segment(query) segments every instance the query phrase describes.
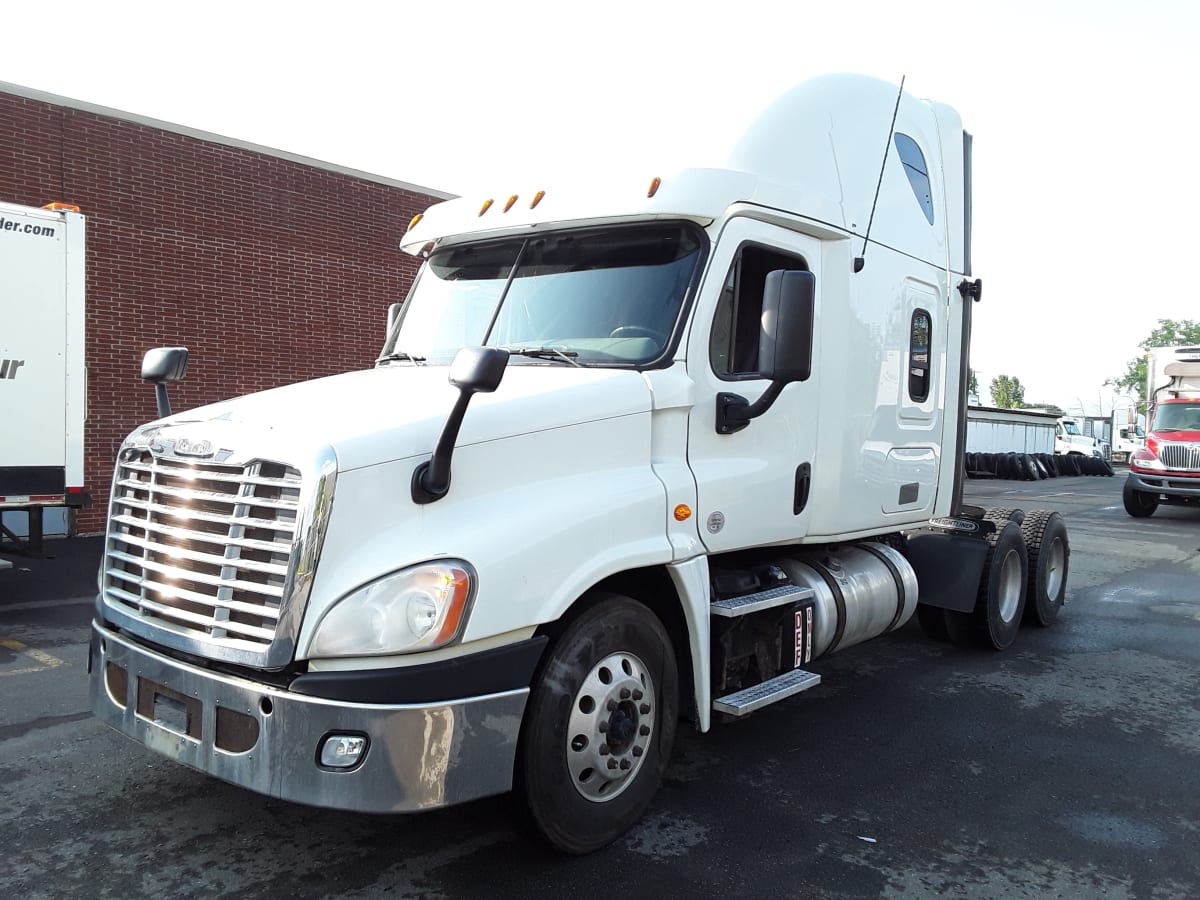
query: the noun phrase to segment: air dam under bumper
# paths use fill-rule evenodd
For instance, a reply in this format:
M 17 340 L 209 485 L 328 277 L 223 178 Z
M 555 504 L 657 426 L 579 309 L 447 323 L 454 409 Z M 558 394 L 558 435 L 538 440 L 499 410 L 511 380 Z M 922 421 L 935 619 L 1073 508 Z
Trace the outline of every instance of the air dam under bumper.
M 510 791 L 518 734 L 529 688 L 485 696 L 421 705 L 385 705 L 346 703 L 299 695 L 244 679 L 208 671 L 158 655 L 93 622 L 90 689 L 92 710 L 102 721 L 155 751 L 218 778 L 270 796 L 314 806 L 377 813 L 419 811 Z M 331 734 L 364 734 L 369 741 L 364 758 L 353 769 L 335 770 L 319 766 L 320 744 Z

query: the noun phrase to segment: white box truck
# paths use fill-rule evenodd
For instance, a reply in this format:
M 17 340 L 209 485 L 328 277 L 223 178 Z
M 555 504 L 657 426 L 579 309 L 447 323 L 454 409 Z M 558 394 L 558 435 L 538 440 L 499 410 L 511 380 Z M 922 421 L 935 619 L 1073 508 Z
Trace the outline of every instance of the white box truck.
M 2 517 L 13 512 L 27 518 L 28 550 L 41 551 L 43 510 L 53 507 L 80 507 L 89 500 L 84 478 L 84 425 L 86 412 L 85 327 L 85 219 L 75 207 L 58 203 L 40 209 L 0 202 L 0 530 L 0 542 L 20 542 L 16 530 L 5 523 Z
M 703 731 L 819 684 L 822 657 L 900 627 L 916 613 L 932 637 L 1006 649 L 1023 623 L 1052 624 L 1064 600 L 1070 546 L 1059 513 L 971 508 L 961 501 L 971 306 L 981 293 L 970 266 L 970 138 L 955 111 L 861 76 L 826 76 L 785 93 L 747 130 L 726 169 L 688 169 L 579 190 L 517 190 L 437 204 L 413 222 L 401 246 L 425 261 L 373 368 L 169 415 L 134 431 L 119 449 L 90 655 L 92 708 L 104 722 L 176 761 L 265 794 L 325 807 L 377 812 L 419 811 L 512 789 L 537 832 L 563 852 L 588 852 L 614 839 L 636 821 L 658 788 L 681 716 Z M 142 375 L 160 386 L 182 374 L 182 349 L 148 353 Z
M 1145 442 L 1145 433 L 1140 421 L 1137 405 L 1132 403 L 1114 405 L 1111 421 L 1111 433 L 1112 461 L 1117 462 L 1128 463 L 1133 453 L 1142 448 Z
M 1200 345 L 1154 348 L 1147 353 L 1147 388 L 1148 410 L 1145 443 L 1130 456 L 1130 470 L 1123 492 L 1123 503 L 1128 514 L 1137 518 L 1152 516 L 1160 504 L 1200 507 Z

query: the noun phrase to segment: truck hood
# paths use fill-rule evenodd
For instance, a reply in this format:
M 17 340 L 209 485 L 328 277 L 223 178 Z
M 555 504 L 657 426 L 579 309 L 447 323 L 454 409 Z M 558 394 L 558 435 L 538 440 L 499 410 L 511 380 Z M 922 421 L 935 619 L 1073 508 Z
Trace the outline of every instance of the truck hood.
M 196 455 L 213 455 L 223 449 L 284 462 L 310 459 L 325 447 L 333 446 L 341 472 L 431 453 L 459 393 L 447 380 L 448 366 L 393 365 L 383 368 L 349 373 L 247 395 L 176 414 L 139 429 L 131 438 L 156 436 L 212 449 Z M 642 375 L 636 371 L 510 363 L 496 392 L 474 395 L 455 445 L 462 446 L 586 422 L 649 412 L 652 395 Z
M 1147 438 L 1152 439 L 1157 443 L 1200 443 L 1200 430 L 1184 430 L 1180 431 L 1152 431 L 1147 433 Z

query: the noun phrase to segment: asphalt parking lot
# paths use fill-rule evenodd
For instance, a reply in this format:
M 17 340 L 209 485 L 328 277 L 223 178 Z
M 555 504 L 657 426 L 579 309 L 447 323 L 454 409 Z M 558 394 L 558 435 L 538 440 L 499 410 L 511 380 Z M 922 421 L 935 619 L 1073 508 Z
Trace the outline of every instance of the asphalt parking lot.
M 1003 654 L 960 649 L 926 640 L 914 622 L 895 634 L 817 662 L 820 687 L 702 736 L 683 727 L 664 787 L 641 825 L 616 844 L 586 858 L 564 859 L 515 830 L 506 797 L 411 817 L 358 816 L 291 805 L 234 788 L 160 758 L 96 722 L 87 711 L 86 642 L 99 539 L 48 542 L 54 560 L 12 560 L 29 571 L 0 571 L 0 894 L 10 897 L 279 896 L 498 897 L 1037 897 L 1182 898 L 1200 895 L 1200 511 L 1163 508 L 1152 518 L 1134 521 L 1121 509 L 1121 478 L 1076 477 L 1034 482 L 969 482 L 968 498 L 983 505 L 1058 508 L 1067 519 L 1072 547 L 1068 604 L 1054 629 L 1023 629 L 1015 647 Z

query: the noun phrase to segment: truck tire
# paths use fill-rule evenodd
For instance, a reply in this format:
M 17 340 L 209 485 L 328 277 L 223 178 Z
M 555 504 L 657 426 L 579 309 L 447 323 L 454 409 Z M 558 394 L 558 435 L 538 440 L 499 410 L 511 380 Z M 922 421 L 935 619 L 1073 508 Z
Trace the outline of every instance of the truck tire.
M 670 638 L 660 620 L 646 607 L 627 597 L 604 593 L 596 603 L 571 622 L 553 644 L 535 679 L 524 715 L 514 779 L 514 793 L 525 818 L 550 845 L 567 854 L 585 854 L 605 846 L 626 832 L 641 816 L 658 789 L 672 750 L 678 714 L 678 679 L 676 661 Z
M 1158 504 L 1158 497 L 1147 492 L 1137 490 L 1127 481 L 1123 490 L 1123 501 L 1126 512 L 1131 516 L 1136 518 L 1149 517 L 1156 511 Z
M 930 639 L 941 642 L 949 642 L 951 638 L 946 625 L 945 612 L 942 608 L 918 604 L 917 609 L 917 617 L 923 632 Z
M 996 524 L 998 531 L 1005 524 L 1010 521 L 1015 521 L 1019 526 L 1023 520 L 1025 515 L 1023 511 L 1018 508 L 997 507 L 987 509 L 983 517 L 985 521 L 990 521 Z
M 1069 566 L 1069 540 L 1064 520 L 1058 512 L 1050 510 L 1034 510 L 1027 515 L 1021 527 L 1028 555 L 1028 583 L 1024 622 L 1047 628 L 1055 622 L 1064 603 Z
M 945 617 L 948 632 L 952 641 L 958 645 L 976 644 L 999 651 L 1008 648 L 1016 638 L 1022 620 L 1028 584 L 1028 559 L 1020 526 L 1010 520 L 987 538 L 990 545 L 984 564 L 974 610 L 970 614 L 946 610 Z

